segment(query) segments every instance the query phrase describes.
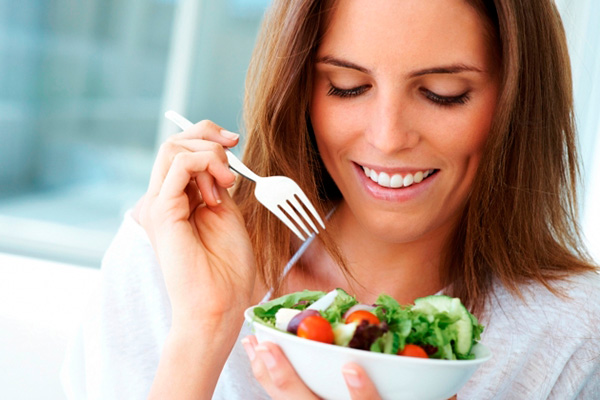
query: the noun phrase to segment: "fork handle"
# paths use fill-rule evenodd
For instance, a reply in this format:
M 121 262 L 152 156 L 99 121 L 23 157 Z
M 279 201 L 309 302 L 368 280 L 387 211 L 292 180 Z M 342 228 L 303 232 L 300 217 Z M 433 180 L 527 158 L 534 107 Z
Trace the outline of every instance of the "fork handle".
M 231 169 L 246 178 L 252 181 L 256 182 L 260 177 L 252 171 L 235 156 L 233 152 L 225 148 L 225 152 L 227 157 L 230 169 Z
M 228 160 L 229 167 L 235 172 L 252 181 L 257 182 L 260 177 L 257 175 L 246 166 L 229 150 L 225 148 L 226 155 Z M 185 130 L 191 128 L 194 124 L 176 112 L 171 110 L 170 110 L 165 113 L 165 117 L 170 120 L 182 129 Z

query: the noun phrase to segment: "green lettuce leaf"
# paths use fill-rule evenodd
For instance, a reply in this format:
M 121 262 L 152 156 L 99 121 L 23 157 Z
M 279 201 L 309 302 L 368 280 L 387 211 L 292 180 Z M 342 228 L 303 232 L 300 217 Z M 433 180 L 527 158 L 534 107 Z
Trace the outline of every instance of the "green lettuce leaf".
M 333 324 L 343 322 L 343 314 L 354 305 L 358 303 L 355 297 L 351 296 L 346 292 L 343 289 L 337 288 L 337 294 L 333 302 L 327 309 L 322 312 L 323 317 L 329 321 L 333 326 Z
M 272 300 L 255 307 L 254 312 L 255 317 L 259 318 L 264 322 L 269 322 L 270 318 L 274 320 L 276 312 L 281 308 L 293 308 L 303 310 L 315 301 L 325 295 L 325 292 L 319 291 L 312 291 L 304 290 L 304 291 L 288 294 Z

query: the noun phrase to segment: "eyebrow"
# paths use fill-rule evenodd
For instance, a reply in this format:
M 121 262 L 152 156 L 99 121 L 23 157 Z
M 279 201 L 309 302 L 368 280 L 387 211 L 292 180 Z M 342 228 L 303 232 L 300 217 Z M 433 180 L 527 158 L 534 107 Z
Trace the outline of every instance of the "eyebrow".
M 338 59 L 331 56 L 324 56 L 316 60 L 317 63 L 322 63 L 331 65 L 344 68 L 353 69 L 367 74 L 371 74 L 370 70 L 366 68 L 353 63 L 349 61 L 345 60 Z
M 410 77 L 414 77 L 431 74 L 453 74 L 463 72 L 483 72 L 482 70 L 474 66 L 467 65 L 463 64 L 453 64 L 451 65 L 443 66 L 425 69 L 415 71 L 409 74 Z
M 454 64 L 418 70 L 412 72 L 407 75 L 411 78 L 431 74 L 454 74 L 464 72 L 484 72 L 475 66 L 458 63 L 459 64 Z M 331 56 L 324 56 L 316 60 L 317 62 L 344 68 L 353 69 L 367 74 L 371 74 L 371 70 L 346 60 L 335 58 Z

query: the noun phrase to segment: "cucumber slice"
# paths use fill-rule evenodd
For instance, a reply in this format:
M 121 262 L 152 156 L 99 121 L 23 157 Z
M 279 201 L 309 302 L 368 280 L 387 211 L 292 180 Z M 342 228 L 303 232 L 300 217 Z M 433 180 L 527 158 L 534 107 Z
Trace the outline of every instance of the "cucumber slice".
M 413 310 L 424 312 L 431 312 L 433 308 L 436 312 L 447 312 L 449 316 L 460 318 L 452 326 L 457 330 L 457 339 L 453 346 L 455 353 L 461 356 L 469 356 L 473 343 L 473 324 L 471 315 L 461 302 L 459 298 L 454 298 L 443 295 L 432 295 L 415 300 L 415 306 L 413 306 Z
M 334 344 L 341 346 L 345 346 L 347 347 L 353 336 L 356 330 L 357 324 L 354 322 L 349 324 L 339 323 L 335 324 L 332 329 L 334 336 Z
M 392 331 L 388 331 L 374 341 L 370 347 L 370 351 L 381 353 L 390 354 L 397 354 L 400 347 L 400 335 L 397 333 Z M 402 348 L 404 345 L 404 341 L 402 341 Z
M 395 332 L 390 331 L 383 335 L 385 335 L 385 340 L 383 350 L 384 353 L 389 354 L 397 354 L 400 347 L 400 339 L 399 335 Z

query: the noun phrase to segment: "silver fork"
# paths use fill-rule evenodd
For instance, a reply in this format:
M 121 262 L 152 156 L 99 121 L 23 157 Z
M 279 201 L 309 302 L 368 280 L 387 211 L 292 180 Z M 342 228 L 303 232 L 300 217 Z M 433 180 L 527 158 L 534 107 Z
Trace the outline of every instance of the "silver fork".
M 314 234 L 318 234 L 318 229 L 306 212 L 304 207 L 309 211 L 311 216 L 325 229 L 325 225 L 313 205 L 296 182 L 286 176 L 278 176 L 262 177 L 257 175 L 246 166 L 229 150 L 225 149 L 230 169 L 256 183 L 254 194 L 257 200 L 274 214 L 299 238 L 303 241 Z M 173 110 L 165 112 L 165 117 L 184 130 L 189 129 L 194 124 Z M 292 220 L 298 225 L 307 236 L 306 237 L 297 229 Z M 312 232 L 307 225 L 312 228 Z

